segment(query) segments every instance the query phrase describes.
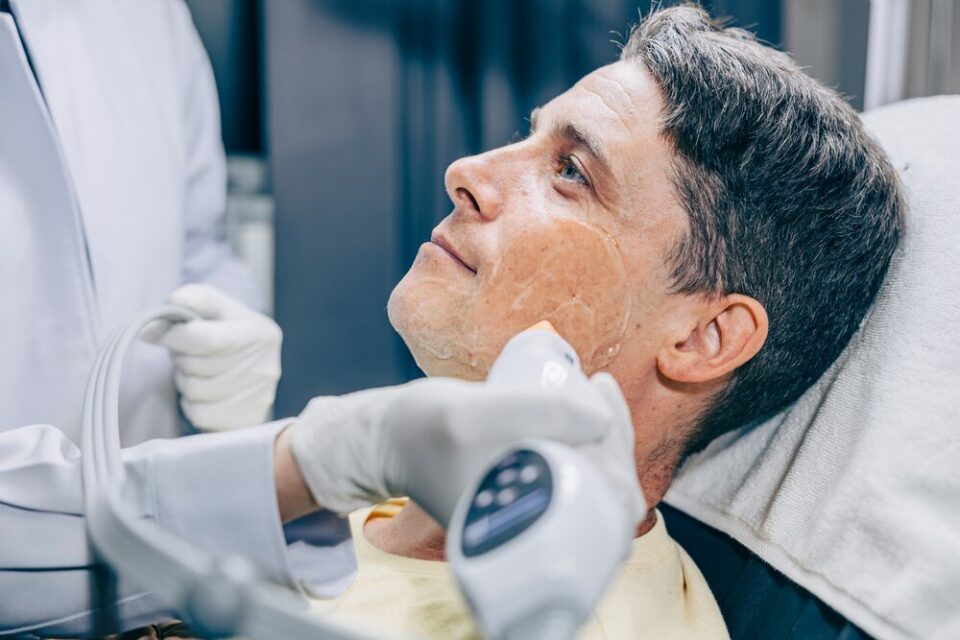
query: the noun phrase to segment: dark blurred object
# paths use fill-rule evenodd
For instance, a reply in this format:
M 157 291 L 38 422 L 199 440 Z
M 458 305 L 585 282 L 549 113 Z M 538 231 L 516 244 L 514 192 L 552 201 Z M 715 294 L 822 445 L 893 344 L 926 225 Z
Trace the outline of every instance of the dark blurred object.
M 227 152 L 262 153 L 264 148 L 261 121 L 261 49 L 260 6 L 258 0 L 220 0 L 216 2 L 205 0 L 186 0 L 196 26 L 210 57 L 215 74 L 220 103 L 224 143 Z
M 783 45 L 782 30 L 782 2 L 778 0 L 706 0 L 702 4 L 714 17 L 727 17 L 731 19 L 731 25 L 744 28 L 754 33 L 762 40 L 781 49 Z M 680 2 L 671 2 L 663 4 L 680 4 Z
M 784 0 L 784 46 L 805 69 L 808 74 L 845 95 L 854 108 L 861 110 L 864 104 L 865 82 L 870 5 L 870 0 L 846 0 L 839 2 L 832 0 Z
M 793 640 L 870 640 L 869 636 L 815 596 L 778 572 L 745 547 L 726 535 L 661 502 L 658 507 L 670 535 L 691 557 L 706 580 L 719 606 L 732 640 L 774 639 Z
M 176 620 L 172 620 L 167 622 L 155 624 L 131 630 L 118 634 L 107 636 L 102 640 L 190 640 L 194 636 L 189 626 L 185 623 Z

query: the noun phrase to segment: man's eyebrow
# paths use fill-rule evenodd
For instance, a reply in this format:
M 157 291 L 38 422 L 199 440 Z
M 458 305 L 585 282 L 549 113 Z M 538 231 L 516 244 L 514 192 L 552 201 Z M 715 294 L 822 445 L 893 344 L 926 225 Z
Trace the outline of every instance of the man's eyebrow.
M 553 124 L 551 134 L 556 137 L 585 152 L 599 171 L 612 179 L 614 175 L 598 141 L 573 123 L 568 121 L 558 121 Z M 537 107 L 532 110 L 529 120 L 531 135 L 537 128 L 541 113 L 541 108 Z
M 552 134 L 556 137 L 563 140 L 585 152 L 590 158 L 599 171 L 609 177 L 614 176 L 597 140 L 571 122 L 556 122 L 553 126 Z

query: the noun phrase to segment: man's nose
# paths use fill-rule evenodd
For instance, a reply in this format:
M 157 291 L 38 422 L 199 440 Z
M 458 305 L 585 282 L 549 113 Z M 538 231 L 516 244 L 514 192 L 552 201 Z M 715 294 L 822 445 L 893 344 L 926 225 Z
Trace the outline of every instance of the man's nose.
M 458 211 L 465 215 L 475 215 L 485 220 L 493 220 L 500 214 L 502 201 L 501 187 L 496 179 L 495 168 L 490 152 L 484 154 L 458 159 L 449 166 L 445 174 L 445 185 L 447 193 Z

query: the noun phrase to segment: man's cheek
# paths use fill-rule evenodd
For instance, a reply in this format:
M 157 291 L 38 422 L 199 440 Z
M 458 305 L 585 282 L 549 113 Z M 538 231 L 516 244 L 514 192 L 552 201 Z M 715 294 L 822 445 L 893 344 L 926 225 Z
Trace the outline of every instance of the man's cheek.
M 476 352 L 487 368 L 511 336 L 541 320 L 548 320 L 576 349 L 587 372 L 594 372 L 609 364 L 619 350 L 629 319 L 631 295 L 624 264 L 615 241 L 597 225 L 576 218 L 564 218 L 526 227 L 507 239 L 494 267 L 479 275 L 477 315 L 473 322 L 479 328 Z
M 502 247 L 474 278 L 451 277 L 420 259 L 395 289 L 387 306 L 391 322 L 406 342 L 421 369 L 430 376 L 442 375 L 468 379 L 483 379 L 504 345 L 513 335 L 542 320 L 548 320 L 575 347 L 588 374 L 608 365 L 619 350 L 629 318 L 631 295 L 623 262 L 614 240 L 598 226 L 578 219 L 543 220 L 511 231 L 502 238 Z

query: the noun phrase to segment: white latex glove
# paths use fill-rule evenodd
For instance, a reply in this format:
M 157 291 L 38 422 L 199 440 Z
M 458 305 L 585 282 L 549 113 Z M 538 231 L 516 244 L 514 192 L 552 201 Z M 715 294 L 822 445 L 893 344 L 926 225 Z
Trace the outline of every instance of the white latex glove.
M 210 284 L 186 284 L 172 293 L 167 302 L 194 310 L 202 319 L 179 324 L 157 322 L 146 327 L 140 336 L 145 340 L 168 348 L 173 356 L 176 370 L 175 383 L 181 395 L 181 406 L 187 418 L 198 428 L 210 430 L 226 430 L 262 423 L 267 420 L 275 398 L 276 387 L 281 373 L 280 360 L 282 332 L 272 319 L 247 307 Z
M 342 514 L 396 496 L 409 496 L 446 527 L 460 494 L 499 453 L 526 438 L 544 438 L 578 446 L 606 472 L 632 518 L 639 519 L 645 510 L 633 460 L 632 429 L 629 413 L 615 381 L 607 375 L 594 376 L 584 393 L 572 394 L 555 390 L 523 389 L 440 378 L 423 379 L 397 387 L 370 390 L 339 397 L 315 398 L 291 427 L 291 449 L 307 485 L 319 505 Z

